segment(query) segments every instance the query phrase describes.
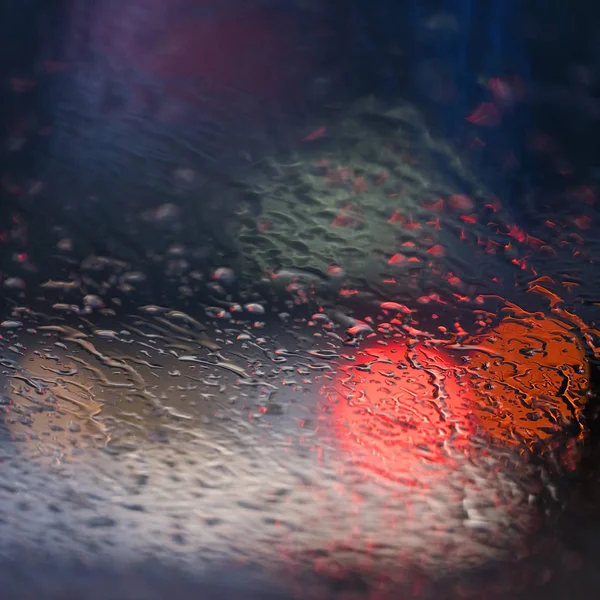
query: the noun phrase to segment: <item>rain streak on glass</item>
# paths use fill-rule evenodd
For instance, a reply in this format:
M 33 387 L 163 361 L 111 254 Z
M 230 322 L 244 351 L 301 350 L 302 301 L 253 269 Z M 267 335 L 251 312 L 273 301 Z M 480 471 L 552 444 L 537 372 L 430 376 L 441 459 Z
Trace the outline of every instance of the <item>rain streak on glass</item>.
M 595 319 L 600 297 L 594 266 L 599 259 L 595 183 L 589 171 L 577 171 L 558 135 L 532 129 L 513 140 L 522 116 L 561 96 L 551 83 L 535 85 L 518 59 L 508 72 L 487 56 L 474 75 L 460 58 L 469 16 L 457 1 L 453 10 L 429 11 L 404 2 L 412 32 L 403 50 L 396 46 L 400 32 L 378 42 L 390 60 L 370 69 L 366 82 L 384 80 L 385 94 L 355 83 L 361 60 L 313 56 L 290 22 L 309 27 L 314 44 L 332 34 L 313 26 L 326 10 L 307 1 L 288 11 L 224 1 L 215 16 L 183 0 L 158 2 L 143 8 L 136 1 L 73 9 L 72 24 L 88 34 L 67 36 L 67 61 L 44 60 L 39 72 L 9 79 L 11 98 L 47 89 L 52 115 L 11 112 L 7 157 L 36 148 L 28 168 L 10 159 L 1 186 L 10 199 L 0 214 L 2 313 L 0 317 L 1 410 L 0 479 L 0 550 L 10 557 L 15 547 L 69 561 L 134 569 L 146 557 L 195 577 L 238 567 L 308 598 L 511 598 L 572 572 L 566 545 L 556 533 L 568 496 L 564 483 L 580 469 L 590 435 L 598 341 Z M 490 39 L 502 35 L 513 3 L 489 2 Z M 407 74 L 416 95 L 392 91 L 401 83 L 389 75 L 410 55 L 415 59 Z M 358 36 L 340 32 L 345 54 Z M 356 2 L 343 18 L 363 22 Z M 518 174 L 531 163 L 530 179 Z

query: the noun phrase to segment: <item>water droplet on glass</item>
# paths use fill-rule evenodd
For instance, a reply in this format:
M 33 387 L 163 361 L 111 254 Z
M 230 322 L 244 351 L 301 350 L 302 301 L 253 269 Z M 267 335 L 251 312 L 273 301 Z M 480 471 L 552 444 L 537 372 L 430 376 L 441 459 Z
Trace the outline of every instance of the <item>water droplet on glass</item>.
M 102 299 L 98 296 L 93 294 L 89 294 L 84 297 L 83 302 L 84 300 L 84 305 L 90 308 L 97 309 L 104 308 L 104 303 Z
M 233 270 L 229 268 L 225 267 L 221 267 L 216 269 L 213 273 L 212 277 L 223 285 L 228 286 L 232 285 L 235 280 L 235 275 Z
M 94 333 L 97 336 L 101 338 L 109 339 L 113 339 L 117 337 L 117 332 L 112 330 L 95 330 Z
M 57 244 L 57 248 L 62 251 L 67 252 L 72 250 L 73 248 L 73 243 L 71 239 L 67 238 L 62 238 Z
M 244 306 L 245 310 L 251 313 L 256 314 L 262 314 L 266 313 L 264 308 L 261 304 L 255 303 L 249 303 Z
M 128 283 L 135 283 L 142 282 L 146 280 L 146 275 L 139 271 L 133 271 L 125 273 L 121 276 L 121 281 Z
M 8 277 L 4 282 L 4 287 L 10 289 L 25 289 L 25 282 L 22 278 L 16 277 Z

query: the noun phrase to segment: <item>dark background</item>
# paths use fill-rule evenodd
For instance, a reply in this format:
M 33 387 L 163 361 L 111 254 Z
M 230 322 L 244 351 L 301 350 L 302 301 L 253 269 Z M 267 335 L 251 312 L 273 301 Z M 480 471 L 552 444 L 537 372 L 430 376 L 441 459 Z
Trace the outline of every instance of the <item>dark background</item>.
M 2 146 L 3 206 L 29 212 L 30 219 L 73 220 L 101 246 L 98 231 L 107 231 L 104 242 L 126 251 L 133 215 L 172 192 L 171 170 L 193 163 L 209 179 L 214 195 L 231 196 L 229 201 L 197 203 L 190 212 L 192 232 L 201 231 L 226 247 L 230 209 L 245 192 L 236 186 L 252 163 L 240 156 L 249 152 L 254 159 L 290 148 L 300 129 L 368 93 L 393 102 L 394 98 L 414 98 L 439 130 L 459 144 L 473 135 L 464 117 L 489 96 L 482 79 L 516 74 L 530 87 L 530 100 L 494 131 L 479 132 L 489 142 L 478 166 L 502 193 L 510 190 L 514 207 L 525 221 L 546 208 L 535 202 L 523 208 L 520 198 L 556 174 L 527 153 L 528 136 L 539 130 L 552 137 L 576 168 L 573 177 L 587 178 L 595 163 L 599 50 L 595 29 L 600 11 L 593 2 L 482 1 L 394 2 L 356 0 L 323 2 L 274 0 L 252 3 L 179 0 L 175 2 L 9 1 L 1 7 L 2 140 L 17 140 Z M 520 171 L 499 173 L 499 157 L 512 150 L 519 158 Z M 43 203 L 29 199 L 25 190 L 39 180 L 44 181 Z

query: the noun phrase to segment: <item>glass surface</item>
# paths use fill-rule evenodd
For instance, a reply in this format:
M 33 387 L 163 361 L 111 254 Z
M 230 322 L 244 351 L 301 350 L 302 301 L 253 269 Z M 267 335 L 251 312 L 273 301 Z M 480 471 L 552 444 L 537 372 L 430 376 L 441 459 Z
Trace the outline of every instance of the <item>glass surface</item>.
M 590 1 L 482 0 L 4 0 L 0 7 L 0 433 L 0 584 L 5 598 L 137 598 L 476 599 L 598 598 L 600 591 L 596 565 L 600 542 L 597 423 L 600 221 L 596 204 L 599 187 L 600 6 Z

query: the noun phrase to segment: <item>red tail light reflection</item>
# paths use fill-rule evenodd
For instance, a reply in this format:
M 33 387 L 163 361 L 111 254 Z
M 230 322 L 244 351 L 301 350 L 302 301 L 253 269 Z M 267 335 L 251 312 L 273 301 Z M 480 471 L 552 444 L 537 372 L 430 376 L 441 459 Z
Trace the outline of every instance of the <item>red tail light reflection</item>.
M 472 408 L 476 398 L 471 384 L 464 376 L 465 370 L 453 356 L 436 347 L 426 347 L 422 342 L 409 349 L 403 342 L 389 342 L 387 346 L 376 346 L 365 349 L 352 366 L 342 369 L 333 387 L 326 391 L 333 429 L 344 453 L 367 470 L 395 479 L 399 477 L 405 482 L 425 463 L 444 465 L 443 471 L 451 467 L 453 452 L 468 450 L 470 437 L 476 432 L 477 422 Z
M 438 467 L 450 468 L 457 455 L 468 456 L 475 452 L 484 452 L 487 445 L 523 446 L 533 449 L 548 441 L 570 424 L 579 423 L 586 400 L 590 373 L 583 346 L 567 324 L 554 318 L 520 319 L 506 318 L 492 331 L 465 341 L 462 347 L 447 347 L 420 342 L 409 347 L 405 341 L 394 340 L 364 348 L 351 365 L 342 367 L 332 386 L 324 391 L 335 436 L 345 454 L 366 470 L 392 478 L 411 479 L 427 465 L 429 478 Z

